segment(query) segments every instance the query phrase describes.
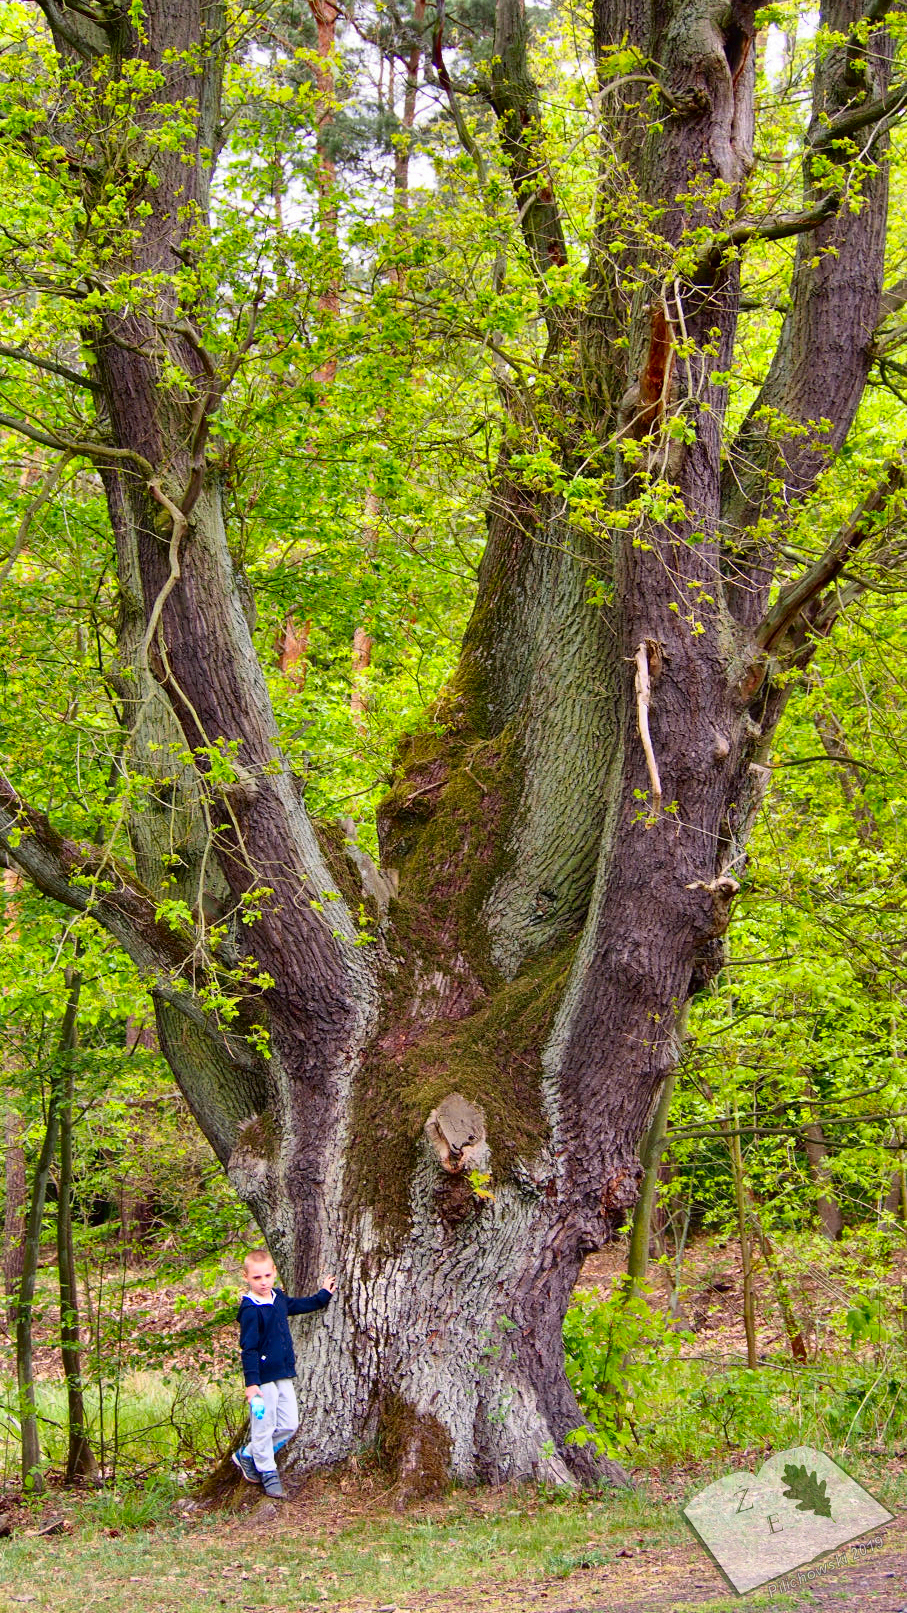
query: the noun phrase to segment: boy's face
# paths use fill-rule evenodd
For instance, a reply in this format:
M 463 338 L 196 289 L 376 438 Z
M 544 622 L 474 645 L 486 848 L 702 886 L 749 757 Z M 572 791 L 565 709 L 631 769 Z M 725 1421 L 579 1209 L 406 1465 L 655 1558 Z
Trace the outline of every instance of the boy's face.
M 270 1260 L 251 1261 L 245 1268 L 246 1279 L 251 1292 L 261 1297 L 266 1297 L 272 1290 L 276 1273 Z

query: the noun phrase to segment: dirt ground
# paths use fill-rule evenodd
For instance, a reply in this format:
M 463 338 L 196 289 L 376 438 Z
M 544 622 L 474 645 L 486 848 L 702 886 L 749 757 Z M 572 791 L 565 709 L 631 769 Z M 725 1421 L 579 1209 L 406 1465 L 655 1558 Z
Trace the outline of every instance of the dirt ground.
M 582 1568 L 566 1576 L 522 1578 L 477 1589 L 475 1584 L 454 1592 L 413 1594 L 403 1603 L 376 1604 L 372 1599 L 332 1600 L 329 1605 L 339 1613 L 497 1613 L 723 1613 L 732 1608 L 777 1608 L 782 1613 L 838 1613 L 847 1603 L 852 1613 L 907 1613 L 907 1511 L 854 1547 L 846 1547 L 778 1582 L 742 1596 L 733 1590 L 692 1534 L 688 1545 L 655 1547 L 615 1547 L 612 1563 Z M 241 1510 L 243 1540 L 258 1527 L 271 1538 L 297 1535 L 314 1526 L 324 1529 L 324 1506 L 331 1505 L 331 1528 L 348 1528 L 364 1510 L 334 1494 L 332 1502 L 313 1480 L 280 1508 L 261 1501 Z M 476 1511 L 495 1503 L 491 1496 L 476 1500 Z M 269 1613 L 259 1605 L 256 1613 Z
M 460 1613 L 474 1605 L 478 1613 L 695 1613 L 716 1613 L 732 1606 L 776 1607 L 789 1611 L 840 1610 L 848 1602 L 856 1613 L 907 1613 L 907 1520 L 896 1520 L 884 1534 L 884 1544 L 855 1565 L 830 1565 L 828 1571 L 802 1570 L 807 1582 L 792 1594 L 769 1586 L 743 1597 L 732 1591 L 702 1551 L 695 1546 L 647 1551 L 616 1561 L 612 1569 L 592 1569 L 561 1579 L 467 1593 L 457 1598 L 427 1596 L 410 1602 L 405 1613 Z M 343 1606 L 365 1613 L 366 1604 L 348 1603 Z

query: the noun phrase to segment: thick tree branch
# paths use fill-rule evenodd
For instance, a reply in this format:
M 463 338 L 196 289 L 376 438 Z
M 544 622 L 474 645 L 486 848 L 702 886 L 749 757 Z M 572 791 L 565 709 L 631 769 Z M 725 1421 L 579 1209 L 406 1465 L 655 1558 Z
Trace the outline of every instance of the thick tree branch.
M 18 361 L 24 362 L 58 376 L 82 388 L 98 393 L 102 390 L 99 383 L 92 380 L 67 366 L 33 353 L 25 347 L 15 347 L 0 343 L 0 356 Z
M 907 562 L 907 546 L 902 542 L 894 542 L 876 551 L 873 557 L 872 574 L 849 574 L 816 600 L 814 604 L 807 612 L 809 633 L 816 638 L 826 637 L 833 629 L 840 616 L 868 592 L 904 594 L 905 584 L 886 586 L 880 582 L 878 573 L 888 571 L 904 578 Z
M 905 480 L 905 462 L 902 456 L 891 463 L 883 479 L 836 536 L 819 560 L 809 570 L 782 589 L 777 600 L 756 630 L 756 642 L 765 653 L 771 653 L 812 603 L 840 576 L 851 557 L 862 547 L 878 535 L 881 523 L 880 516 L 892 494 L 903 488 Z
M 753 240 L 777 240 L 797 236 L 817 229 L 836 211 L 841 199 L 840 191 L 826 195 L 811 207 L 799 211 L 767 218 L 762 221 L 744 219 L 717 235 L 702 256 L 690 277 L 698 285 L 707 284 L 715 277 L 730 248 L 742 246 Z
M 753 240 L 779 240 L 808 232 L 822 223 L 836 210 L 840 197 L 838 193 L 829 193 L 809 208 L 760 221 L 752 220 L 741 220 L 718 240 L 733 245 L 741 245 Z
M 34 426 L 27 420 L 0 413 L 0 425 L 39 444 L 76 456 L 88 458 L 103 465 L 109 462 L 133 463 L 150 480 L 155 474 L 149 461 L 133 450 L 88 440 L 75 439 Z
M 155 900 L 109 854 L 92 843 L 68 840 L 52 827 L 47 816 L 24 801 L 4 773 L 0 772 L 0 845 L 43 894 L 78 912 L 90 915 L 111 932 L 136 962 L 170 970 L 183 968 L 192 950 L 177 933 L 155 918 Z
M 253 1066 L 252 1050 L 239 1038 L 225 1038 L 210 1014 L 205 1013 L 189 984 L 190 972 L 194 988 L 209 971 L 199 968 L 193 941 L 158 918 L 154 896 L 104 850 L 91 843 L 68 840 L 54 829 L 45 814 L 24 802 L 4 773 L 0 770 L 0 849 L 42 894 L 96 921 L 117 941 L 147 979 L 154 996 L 172 1005 L 223 1046 L 228 1040 L 232 1061 Z
M 907 84 L 900 83 L 882 95 L 860 106 L 846 110 L 811 132 L 808 138 L 808 145 L 814 150 L 822 150 L 837 141 L 846 139 L 870 125 L 894 118 L 907 108 Z
M 57 4 L 55 0 L 38 0 L 39 5 L 54 35 L 58 37 L 79 57 L 87 61 L 103 57 L 110 51 L 110 41 L 106 29 L 82 12 L 76 12 L 71 8 L 65 8 Z

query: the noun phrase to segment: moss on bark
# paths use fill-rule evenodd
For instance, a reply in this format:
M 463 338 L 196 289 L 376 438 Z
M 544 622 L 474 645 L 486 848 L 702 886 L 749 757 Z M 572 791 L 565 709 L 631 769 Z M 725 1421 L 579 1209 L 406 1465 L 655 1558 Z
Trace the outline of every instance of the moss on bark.
M 315 824 L 320 850 L 334 882 L 334 887 L 343 898 L 351 914 L 355 917 L 361 908 L 373 922 L 379 918 L 378 905 L 373 897 L 364 892 L 361 878 L 357 869 L 347 852 L 347 835 L 340 823 L 320 820 Z M 320 898 L 325 893 L 317 893 Z
M 510 729 L 485 742 L 452 727 L 439 734 L 425 734 L 407 741 L 401 756 L 401 774 L 378 811 L 383 864 L 398 869 L 400 895 L 390 908 L 396 951 L 401 959 L 421 959 L 423 972 L 448 970 L 459 955 L 486 991 L 496 983 L 498 976 L 490 963 L 488 937 L 480 913 L 487 896 L 506 865 L 510 829 L 524 783 L 522 752 Z
M 251 1117 L 239 1128 L 236 1146 L 261 1159 L 272 1162 L 276 1159 L 279 1151 L 279 1136 L 273 1115 L 269 1111 Z
M 366 1056 L 354 1100 L 347 1201 L 372 1208 L 379 1226 L 391 1241 L 408 1228 L 410 1186 L 424 1124 L 433 1108 L 455 1090 L 485 1113 L 492 1180 L 500 1182 L 520 1160 L 532 1160 L 549 1135 L 542 1091 L 541 1054 L 574 959 L 575 941 L 571 940 L 548 956 L 537 956 L 515 980 L 503 983 L 466 1017 L 423 1024 L 393 1018 Z
M 433 1415 L 420 1413 L 399 1395 L 391 1393 L 383 1404 L 379 1418 L 378 1445 L 381 1462 L 395 1479 L 395 1498 L 399 1510 L 412 1500 L 440 1495 L 450 1483 L 451 1439 L 442 1423 Z

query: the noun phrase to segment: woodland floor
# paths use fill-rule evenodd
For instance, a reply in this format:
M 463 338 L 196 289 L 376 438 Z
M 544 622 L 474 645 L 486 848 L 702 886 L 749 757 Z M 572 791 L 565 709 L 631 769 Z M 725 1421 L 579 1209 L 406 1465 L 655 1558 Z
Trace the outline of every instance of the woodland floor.
M 238 1486 L 227 1510 L 212 1511 L 183 1500 L 149 1527 L 127 1528 L 101 1522 L 88 1503 L 56 1489 L 29 1510 L 11 1491 L 0 1500 L 13 1532 L 0 1542 L 0 1613 L 96 1613 L 220 1613 L 220 1609 L 281 1613 L 328 1607 L 339 1613 L 680 1613 L 721 1613 L 737 1607 L 833 1610 L 850 1604 L 855 1613 L 907 1613 L 907 1452 L 878 1449 L 868 1456 L 897 1516 L 855 1560 L 840 1551 L 794 1591 L 763 1588 L 742 1598 L 731 1590 L 681 1518 L 680 1505 L 720 1471 L 760 1467 L 766 1451 L 731 1453 L 721 1468 L 719 1451 L 703 1453 L 702 1471 L 638 1472 L 636 1496 L 564 1500 L 506 1488 L 487 1492 L 457 1491 L 398 1515 L 384 1477 L 364 1469 L 303 1481 L 282 1505 L 261 1501 L 250 1486 Z M 681 1315 L 694 1334 L 684 1351 L 716 1362 L 744 1357 L 739 1256 L 736 1247 L 701 1239 L 690 1253 Z M 202 1293 L 185 1288 L 179 1309 L 173 1292 L 161 1294 L 137 1275 L 123 1299 L 129 1337 L 157 1337 L 169 1368 L 182 1365 L 179 1334 L 203 1321 Z M 844 1294 L 834 1273 L 824 1267 L 806 1268 L 791 1289 L 810 1349 L 831 1343 L 829 1316 Z M 776 1355 L 787 1343 L 767 1289 L 760 1296 L 759 1351 Z M 616 1249 L 593 1257 L 584 1270 L 582 1286 L 607 1292 L 624 1256 Z M 210 1350 L 217 1367 L 231 1365 L 235 1329 L 232 1324 L 218 1331 Z M 39 1371 L 55 1376 L 56 1364 L 49 1342 L 39 1348 Z M 195 1361 L 195 1341 L 184 1358 Z
M 573 1502 L 549 1503 L 506 1489 L 464 1499 L 463 1492 L 396 1516 L 385 1497 L 343 1494 L 335 1481 L 309 1480 L 282 1505 L 257 1500 L 251 1489 L 238 1510 L 218 1517 L 192 1516 L 153 1529 L 84 1531 L 75 1515 L 51 1496 L 40 1514 L 16 1518 L 17 1532 L 0 1546 L 0 1612 L 69 1613 L 110 1609 L 132 1613 L 218 1613 L 221 1608 L 253 1613 L 296 1613 L 326 1607 L 341 1613 L 579 1613 L 728 1613 L 732 1608 L 835 1611 L 849 1603 L 855 1613 L 904 1613 L 907 1608 L 907 1510 L 872 1539 L 879 1544 L 853 1562 L 841 1551 L 795 1593 L 765 1587 L 742 1597 L 734 1593 L 680 1521 L 677 1508 L 651 1498 L 644 1521 L 600 1520 L 600 1510 Z M 588 1567 L 514 1573 L 506 1552 L 491 1547 L 486 1532 L 503 1518 L 519 1515 L 516 1527 L 525 1532 L 537 1527 L 536 1506 L 552 1539 L 584 1533 Z M 473 1558 L 459 1576 L 444 1565 L 445 1548 L 468 1537 L 475 1532 Z M 426 1545 L 418 1565 L 400 1560 L 400 1539 L 410 1533 Z M 389 1589 L 352 1595 L 343 1584 L 361 1577 L 383 1580 Z M 435 1588 L 429 1557 L 437 1555 L 439 1588 Z M 57 1521 L 58 1533 L 37 1533 Z M 563 1560 L 584 1556 L 576 1547 Z

